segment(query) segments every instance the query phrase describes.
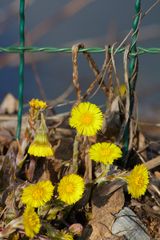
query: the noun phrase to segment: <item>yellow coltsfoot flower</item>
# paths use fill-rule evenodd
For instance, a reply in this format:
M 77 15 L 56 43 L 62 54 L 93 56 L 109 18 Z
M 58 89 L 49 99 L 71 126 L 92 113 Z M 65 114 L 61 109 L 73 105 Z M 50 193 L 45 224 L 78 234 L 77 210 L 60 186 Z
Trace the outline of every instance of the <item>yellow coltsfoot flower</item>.
M 46 102 L 36 99 L 32 99 L 29 103 L 30 108 L 29 111 L 29 116 L 28 121 L 31 129 L 33 129 L 35 131 L 37 127 L 37 124 L 40 112 L 46 109 L 47 105 Z
M 122 152 L 120 148 L 116 145 L 112 143 L 103 142 L 101 143 L 97 143 L 92 145 L 89 150 L 89 155 L 90 159 L 96 161 L 96 162 L 100 162 L 106 165 L 112 164 L 114 160 L 118 159 L 118 158 L 122 157 Z
M 38 128 L 33 141 L 29 147 L 28 152 L 31 155 L 39 157 L 51 157 L 55 154 L 54 153 L 53 149 L 48 139 L 47 132 L 47 127 L 45 121 L 44 116 L 45 115 L 41 114 L 41 123 L 39 128 Z
M 52 147 L 48 139 L 48 136 L 44 133 L 37 133 L 35 136 L 34 140 L 29 147 L 28 152 L 31 155 L 38 157 L 50 157 L 54 156 L 54 152 Z
M 81 135 L 88 136 L 94 136 L 100 130 L 101 130 L 103 122 L 103 115 L 99 107 L 94 104 L 87 102 L 83 102 L 73 108 L 71 112 L 71 116 L 69 120 L 69 123 L 71 127 L 76 128 L 77 132 Z
M 128 193 L 134 198 L 138 198 L 145 194 L 147 187 L 149 183 L 149 174 L 147 169 L 145 165 L 141 164 L 140 165 L 136 165 L 129 175 L 130 176 L 126 176 L 125 179 L 127 183 Z
M 46 180 L 48 181 L 41 181 L 35 184 L 32 184 L 24 188 L 23 191 L 21 199 L 22 203 L 27 205 L 31 207 L 35 207 L 36 208 L 45 205 L 46 202 L 50 201 L 53 195 L 54 187 L 51 182 L 52 181 Z
M 29 238 L 33 238 L 35 235 L 39 233 L 41 226 L 40 222 L 40 218 L 39 217 L 35 211 L 32 207 L 26 207 L 26 208 L 23 214 L 23 224 L 25 232 L 25 233 Z
M 58 189 L 59 199 L 64 202 L 70 205 L 75 203 L 81 199 L 84 192 L 85 184 L 83 178 L 76 174 L 71 174 L 64 176 L 60 181 L 58 185 Z
M 46 102 L 42 101 L 43 100 L 35 99 L 33 98 L 29 103 L 29 105 L 30 107 L 38 110 L 39 109 L 46 109 L 47 105 Z

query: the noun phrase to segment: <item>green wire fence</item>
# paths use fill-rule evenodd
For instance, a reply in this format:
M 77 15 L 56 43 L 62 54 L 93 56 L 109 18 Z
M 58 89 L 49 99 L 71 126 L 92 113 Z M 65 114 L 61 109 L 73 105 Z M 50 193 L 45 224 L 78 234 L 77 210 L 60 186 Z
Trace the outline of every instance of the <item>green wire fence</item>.
M 36 47 L 32 46 L 22 47 L 16 46 L 12 46 L 10 47 L 0 47 L 0 52 L 9 53 L 19 53 L 22 51 L 32 53 L 42 52 L 47 53 L 72 53 L 72 48 L 65 48 L 47 47 Z M 149 48 L 137 47 L 137 51 L 136 53 L 130 52 L 129 55 L 132 56 L 146 54 L 160 54 L 160 48 Z M 79 53 L 87 52 L 92 53 L 102 53 L 106 51 L 106 49 L 104 48 L 97 47 L 93 47 L 91 48 L 87 48 L 79 49 Z M 125 50 L 124 46 L 123 48 L 115 48 L 116 53 L 123 53 Z
M 140 0 L 136 0 L 135 5 L 135 18 L 134 18 L 132 27 L 133 31 L 131 39 L 130 53 L 132 53 L 135 55 L 130 56 L 129 63 L 129 100 L 130 98 L 129 105 L 130 103 L 129 110 L 129 117 L 126 126 L 124 134 L 124 152 L 127 153 L 129 144 L 129 134 L 130 122 L 133 110 L 134 102 L 134 92 L 137 78 L 138 72 L 138 55 L 136 55 L 137 51 L 137 48 L 136 44 L 139 30 L 139 25 L 141 18 L 141 2 Z
M 45 47 L 25 46 L 25 0 L 20 0 L 19 9 L 20 20 L 19 29 L 20 46 L 11 46 L 3 48 L 4 47 L 0 47 L 0 52 L 11 53 L 19 54 L 20 58 L 19 69 L 19 74 L 18 97 L 19 102 L 18 113 L 18 119 L 17 126 L 16 137 L 19 141 L 20 137 L 22 120 L 23 106 L 23 100 L 24 78 L 24 68 L 25 64 L 24 59 L 25 52 L 36 53 L 36 52 L 55 53 L 71 53 L 73 49 L 69 48 L 65 48 Z M 137 38 L 139 30 L 139 25 L 142 17 L 141 10 L 141 0 L 135 0 L 135 16 L 133 20 L 132 31 L 131 41 L 129 53 L 129 95 L 130 101 L 129 112 L 129 116 L 128 121 L 125 128 L 124 137 L 124 149 L 127 154 L 129 142 L 129 127 L 134 105 L 134 92 L 136 84 L 137 77 L 138 71 L 138 55 L 149 53 L 150 54 L 160 54 L 160 48 L 145 48 L 136 46 Z M 106 51 L 105 48 L 93 47 L 91 48 L 87 48 L 79 49 L 80 53 L 84 52 L 97 53 L 102 53 Z M 125 51 L 125 47 L 118 47 L 115 51 L 115 53 L 121 53 Z

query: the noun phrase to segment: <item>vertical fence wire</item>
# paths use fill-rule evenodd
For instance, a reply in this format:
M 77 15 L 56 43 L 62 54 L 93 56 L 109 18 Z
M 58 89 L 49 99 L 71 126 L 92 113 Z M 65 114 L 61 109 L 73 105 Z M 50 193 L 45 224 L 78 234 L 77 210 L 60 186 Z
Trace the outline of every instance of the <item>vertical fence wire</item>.
M 18 119 L 17 123 L 16 138 L 17 139 L 19 140 L 20 139 L 21 125 L 22 121 L 23 105 L 23 101 L 24 77 L 24 49 L 23 49 L 25 45 L 25 9 L 25 0 L 20 0 L 19 11 L 20 20 L 19 27 L 20 46 L 21 48 L 20 54 L 19 71 L 19 77 L 18 94 L 18 99 L 19 103 L 18 110 Z
M 132 116 L 134 105 L 134 98 L 136 82 L 138 74 L 138 60 L 137 47 L 136 45 L 138 36 L 140 19 L 141 19 L 141 0 L 136 0 L 135 3 L 135 15 L 132 26 L 133 32 L 131 39 L 130 51 L 129 66 L 129 100 L 130 104 L 129 109 L 129 117 L 124 134 L 124 152 L 127 153 L 128 151 L 129 146 L 129 142 L 130 134 L 129 135 L 130 128 L 130 124 Z

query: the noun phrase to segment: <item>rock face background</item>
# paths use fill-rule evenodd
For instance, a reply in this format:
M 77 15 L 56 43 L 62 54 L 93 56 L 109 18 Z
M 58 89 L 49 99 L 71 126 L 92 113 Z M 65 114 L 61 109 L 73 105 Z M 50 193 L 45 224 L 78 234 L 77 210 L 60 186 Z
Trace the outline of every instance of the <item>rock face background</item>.
M 75 43 L 80 42 L 84 42 L 88 47 L 95 46 L 103 47 L 108 44 L 119 43 L 124 37 L 131 27 L 134 14 L 134 1 L 123 0 L 123 2 L 115 0 L 102 0 L 98 1 L 94 0 L 73 1 L 65 0 L 58 1 L 46 0 L 34 0 L 25 2 L 29 5 L 26 10 L 26 33 L 29 33 L 26 38 L 27 45 L 41 46 L 70 47 Z M 38 54 L 26 55 L 25 80 L 25 102 L 34 97 L 40 97 L 40 95 L 35 79 L 40 78 L 43 88 L 48 99 L 53 99 L 59 96 L 71 84 L 72 76 L 71 54 Z M 160 113 L 158 109 L 160 97 L 159 92 L 159 79 L 160 71 L 158 67 L 158 63 L 160 59 L 160 55 L 148 55 L 140 56 L 139 63 L 139 74 L 137 87 L 138 92 L 140 119 L 159 120 Z M 0 46 L 6 46 L 13 45 L 18 43 L 18 12 L 17 12 L 19 1 L 14 0 L 0 0 Z M 8 91 L 17 97 L 18 74 L 18 58 L 12 54 L 0 54 L 0 77 L 1 81 L 0 102 Z M 159 5 L 142 21 L 138 46 L 151 47 L 159 47 L 160 34 L 159 29 L 160 24 L 159 11 Z M 79 56 L 79 64 L 80 80 L 85 90 L 88 82 L 94 81 L 94 77 L 83 57 Z M 121 81 L 123 81 L 122 55 L 116 56 L 117 67 Z M 104 54 L 93 54 L 100 67 L 104 58 Z M 101 104 L 103 100 L 102 94 L 97 94 L 93 100 Z M 142 6 L 145 11 L 154 1 L 145 1 Z M 63 106 L 56 111 L 64 111 Z M 75 95 L 71 95 L 69 99 L 74 99 Z

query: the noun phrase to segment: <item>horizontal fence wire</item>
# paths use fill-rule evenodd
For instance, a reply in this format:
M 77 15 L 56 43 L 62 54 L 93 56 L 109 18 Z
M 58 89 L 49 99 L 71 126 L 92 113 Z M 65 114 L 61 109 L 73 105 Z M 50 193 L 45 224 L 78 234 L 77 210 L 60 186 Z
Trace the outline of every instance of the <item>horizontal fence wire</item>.
M 49 47 L 36 47 L 30 46 L 26 47 L 14 46 L 11 46 L 7 47 L 0 47 L 0 53 L 16 53 L 18 54 L 22 52 L 35 53 L 41 52 L 52 53 L 70 53 L 72 52 L 72 48 L 66 48 L 68 47 L 63 48 Z M 137 52 L 135 53 L 130 52 L 129 55 L 132 56 L 146 54 L 160 54 L 160 48 L 153 47 L 149 48 L 137 47 Z M 106 49 L 105 48 L 97 47 L 89 47 L 87 48 L 79 49 L 80 54 L 81 53 L 85 52 L 94 53 L 102 53 L 106 51 Z M 123 48 L 118 48 L 117 51 L 115 47 L 116 54 L 117 53 L 123 53 L 125 50 L 124 46 Z

